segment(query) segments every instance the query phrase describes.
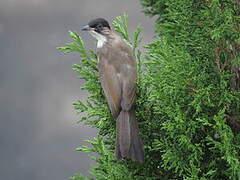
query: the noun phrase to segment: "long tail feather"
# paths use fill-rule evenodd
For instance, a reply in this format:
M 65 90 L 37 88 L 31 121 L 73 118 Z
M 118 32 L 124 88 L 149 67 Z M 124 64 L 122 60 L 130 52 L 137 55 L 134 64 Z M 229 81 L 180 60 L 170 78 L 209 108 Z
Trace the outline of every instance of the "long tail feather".
M 139 134 L 139 130 L 134 110 L 126 111 L 122 110 L 119 115 L 117 119 L 117 123 L 116 124 L 117 128 L 116 149 L 116 155 L 117 159 L 121 159 L 126 157 L 131 159 L 134 161 L 143 162 L 144 160 L 144 151 L 143 144 L 140 138 Z

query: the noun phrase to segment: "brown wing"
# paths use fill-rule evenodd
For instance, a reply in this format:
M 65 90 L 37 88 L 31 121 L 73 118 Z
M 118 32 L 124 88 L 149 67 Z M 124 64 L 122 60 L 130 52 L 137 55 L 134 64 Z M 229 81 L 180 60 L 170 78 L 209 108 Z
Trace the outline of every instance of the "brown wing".
M 130 110 L 135 99 L 136 93 L 136 81 L 137 77 L 136 66 L 136 62 L 131 47 L 122 40 L 114 43 L 110 43 L 102 48 L 98 50 L 99 64 L 100 78 L 101 84 L 108 102 L 111 111 L 114 117 L 117 117 L 121 109 Z
M 117 117 L 121 109 L 120 105 L 121 99 L 121 89 L 119 80 L 115 69 L 111 64 L 105 63 L 100 63 L 99 65 L 100 77 L 100 81 L 106 98 L 110 109 L 112 113 L 113 117 Z
M 133 54 L 132 48 L 125 43 L 124 46 L 121 47 L 121 55 L 123 56 L 119 56 L 117 57 L 122 59 L 120 66 L 120 81 L 122 85 L 122 94 L 121 105 L 122 109 L 126 110 L 130 110 L 135 100 L 136 96 L 136 90 L 137 84 L 136 86 L 137 76 L 137 70 L 135 57 Z M 121 59 L 117 60 L 120 61 L 120 60 Z
M 137 81 L 136 67 L 128 64 L 129 65 L 123 68 L 129 68 L 125 71 L 126 72 L 122 74 L 120 79 L 122 83 L 122 92 L 121 105 L 122 109 L 126 110 L 130 110 L 135 100 L 136 96 L 136 79 Z

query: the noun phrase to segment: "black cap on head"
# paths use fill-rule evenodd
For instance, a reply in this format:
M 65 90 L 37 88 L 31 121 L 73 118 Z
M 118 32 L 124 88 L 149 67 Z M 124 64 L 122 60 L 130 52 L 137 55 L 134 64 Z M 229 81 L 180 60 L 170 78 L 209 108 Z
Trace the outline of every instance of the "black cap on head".
M 106 27 L 110 29 L 111 29 L 109 24 L 105 19 L 101 18 L 97 18 L 97 19 L 92 20 L 88 23 L 89 27 L 97 29 Z
M 105 27 L 106 28 L 111 29 L 109 24 L 105 19 L 101 18 L 96 18 L 98 19 L 91 20 L 87 25 L 82 28 L 83 31 L 90 31 L 92 29 L 96 32 L 101 33 L 102 35 L 102 33 Z

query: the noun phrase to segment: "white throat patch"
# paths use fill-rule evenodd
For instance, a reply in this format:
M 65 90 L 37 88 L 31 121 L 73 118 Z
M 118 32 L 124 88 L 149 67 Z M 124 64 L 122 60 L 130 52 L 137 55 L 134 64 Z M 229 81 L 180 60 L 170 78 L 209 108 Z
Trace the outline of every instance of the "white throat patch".
M 107 41 L 107 38 L 101 34 L 94 31 L 95 30 L 91 30 L 89 31 L 92 36 L 97 39 L 97 48 L 101 48 Z

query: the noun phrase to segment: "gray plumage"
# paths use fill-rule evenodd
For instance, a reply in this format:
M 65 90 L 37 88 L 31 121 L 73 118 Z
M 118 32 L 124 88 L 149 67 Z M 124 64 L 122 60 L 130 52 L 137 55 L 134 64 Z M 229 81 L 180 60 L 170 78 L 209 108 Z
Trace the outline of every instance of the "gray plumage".
M 98 66 L 100 77 L 100 81 L 111 112 L 116 122 L 117 137 L 116 138 L 116 155 L 117 159 L 129 158 L 135 161 L 142 162 L 144 161 L 144 150 L 142 142 L 139 135 L 139 130 L 136 117 L 135 112 L 133 105 L 135 101 L 136 97 L 136 92 L 137 70 L 136 61 L 131 47 L 118 35 L 110 30 L 108 23 L 103 19 L 98 19 L 90 22 L 90 27 L 88 28 L 90 32 L 94 37 L 98 39 L 98 43 L 97 54 L 99 62 L 98 61 Z
M 128 44 L 124 41 L 116 34 L 111 34 L 108 38 L 107 42 L 100 48 L 97 49 L 97 53 L 99 60 L 98 66 L 100 75 L 100 81 L 109 106 L 114 118 L 118 121 L 116 123 L 117 129 L 116 152 L 117 159 L 121 159 L 125 157 L 131 158 L 131 159 L 136 161 L 143 162 L 144 158 L 143 146 L 139 136 L 139 130 L 137 125 L 137 121 L 135 116 L 135 112 L 133 108 L 133 104 L 135 100 L 136 96 L 136 87 L 137 75 L 136 62 L 132 50 Z

